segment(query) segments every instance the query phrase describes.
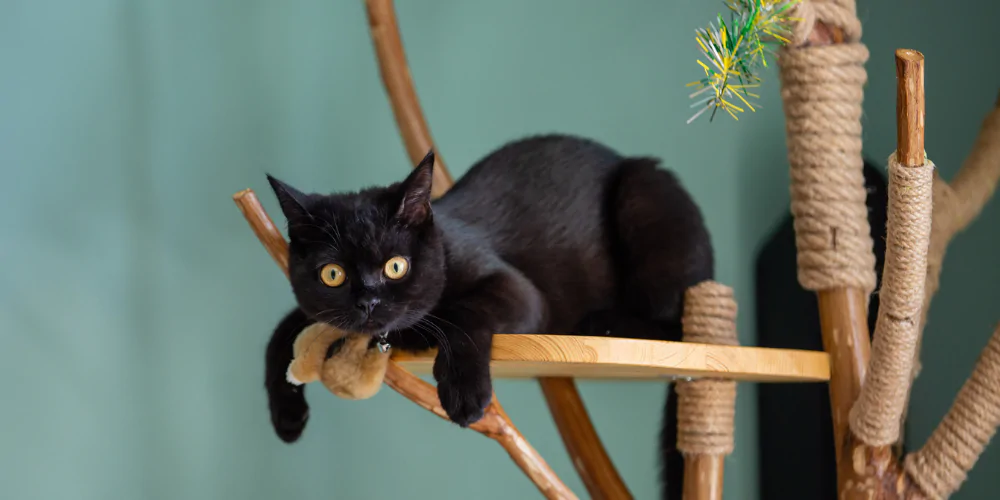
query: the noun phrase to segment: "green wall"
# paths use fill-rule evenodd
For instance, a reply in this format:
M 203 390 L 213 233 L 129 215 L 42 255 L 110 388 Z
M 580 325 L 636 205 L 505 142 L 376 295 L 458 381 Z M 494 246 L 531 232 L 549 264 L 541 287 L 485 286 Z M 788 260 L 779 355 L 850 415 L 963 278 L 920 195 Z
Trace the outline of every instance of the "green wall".
M 312 388 L 313 422 L 299 445 L 281 445 L 270 429 L 261 382 L 263 348 L 271 327 L 293 303 L 287 284 L 229 200 L 232 192 L 251 186 L 277 215 L 263 172 L 318 190 L 352 189 L 401 179 L 408 166 L 378 77 L 361 1 L 0 0 L 0 324 L 0 499 L 239 499 L 534 498 L 538 494 L 498 446 L 480 436 L 448 425 L 387 389 L 363 403 L 343 401 Z M 535 132 L 558 131 L 589 135 L 630 154 L 658 154 L 678 173 L 704 208 L 717 250 L 719 279 L 735 287 L 741 304 L 741 341 L 753 344 L 752 259 L 761 241 L 789 209 L 781 104 L 773 69 L 767 76 L 759 113 L 687 126 L 687 82 L 699 76 L 692 30 L 715 17 L 721 0 L 399 2 L 399 14 L 416 84 L 443 156 L 456 174 L 501 142 Z M 881 162 L 895 146 L 892 49 L 906 45 L 927 54 L 928 152 L 949 177 L 969 149 L 984 111 L 994 99 L 1000 72 L 991 59 L 998 4 L 983 0 L 960 11 L 945 2 L 860 2 L 871 52 L 865 123 L 866 152 Z M 998 318 L 996 300 L 1000 271 L 989 259 L 995 252 L 1000 207 L 994 202 L 982 220 L 953 244 L 925 344 L 928 352 L 912 415 L 911 442 L 918 446 L 942 416 Z M 582 390 L 605 444 L 637 498 L 655 498 L 655 440 L 664 391 L 662 383 L 582 383 Z M 495 388 L 511 416 L 572 489 L 584 495 L 534 382 L 501 381 Z M 754 385 L 740 387 L 737 450 L 727 463 L 726 498 L 756 499 Z M 981 461 L 960 498 L 981 498 L 998 485 L 1000 453 L 994 449 Z

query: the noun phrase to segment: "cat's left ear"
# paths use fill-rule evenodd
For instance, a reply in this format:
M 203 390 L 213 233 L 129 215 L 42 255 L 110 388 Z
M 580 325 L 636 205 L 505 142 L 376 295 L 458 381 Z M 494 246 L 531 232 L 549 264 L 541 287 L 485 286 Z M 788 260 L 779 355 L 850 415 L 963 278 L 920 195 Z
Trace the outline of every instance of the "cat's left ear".
M 397 217 L 407 225 L 418 226 L 427 222 L 431 219 L 431 188 L 433 175 L 434 155 L 432 148 L 401 185 L 402 197 L 397 212 Z
M 306 216 L 308 213 L 304 207 L 306 195 L 293 187 L 268 174 L 267 178 L 279 202 L 281 209 L 288 221 Z

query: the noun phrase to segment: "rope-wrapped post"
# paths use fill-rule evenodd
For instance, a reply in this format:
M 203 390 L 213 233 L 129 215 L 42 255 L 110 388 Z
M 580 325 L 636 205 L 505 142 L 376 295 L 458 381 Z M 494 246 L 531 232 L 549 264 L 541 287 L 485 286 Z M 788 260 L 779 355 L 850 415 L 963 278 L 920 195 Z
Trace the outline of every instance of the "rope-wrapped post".
M 683 492 L 683 500 L 722 500 L 724 460 L 734 449 L 734 425 L 736 390 L 736 382 L 728 380 L 701 379 L 677 382 L 678 406 L 677 446 L 685 460 Z M 682 320 L 684 341 L 696 343 L 738 345 L 736 325 L 737 305 L 730 287 L 711 281 L 707 281 L 687 289 Z
M 864 66 L 869 56 L 867 48 L 860 42 L 861 24 L 856 15 L 855 0 L 808 0 L 797 5 L 795 16 L 802 19 L 794 29 L 792 43 L 780 51 L 778 59 L 782 88 L 781 92 L 786 119 L 786 135 L 791 183 L 791 208 L 795 221 L 798 275 L 801 286 L 817 293 L 824 348 L 831 356 L 830 396 L 838 475 L 838 490 L 847 497 L 866 498 L 865 492 L 847 493 L 864 480 L 867 472 L 852 468 L 849 459 L 849 413 L 865 379 L 870 351 L 870 337 L 867 322 L 868 298 L 876 283 L 873 243 L 867 218 L 866 191 L 864 186 L 861 126 L 863 91 L 867 76 Z
M 978 360 L 972 375 L 963 386 L 946 416 L 922 448 L 906 457 L 904 468 L 930 499 L 946 499 L 959 488 L 1000 425 L 1000 326 L 999 324 Z
M 909 387 L 921 316 L 931 227 L 934 164 L 924 157 L 924 122 L 923 55 L 916 51 L 901 49 L 896 52 L 898 85 L 897 102 L 898 151 L 889 156 L 888 210 L 886 253 L 878 315 L 869 372 L 859 398 L 852 409 L 850 424 L 852 432 L 865 444 L 873 446 L 893 445 L 899 437 L 900 421 Z

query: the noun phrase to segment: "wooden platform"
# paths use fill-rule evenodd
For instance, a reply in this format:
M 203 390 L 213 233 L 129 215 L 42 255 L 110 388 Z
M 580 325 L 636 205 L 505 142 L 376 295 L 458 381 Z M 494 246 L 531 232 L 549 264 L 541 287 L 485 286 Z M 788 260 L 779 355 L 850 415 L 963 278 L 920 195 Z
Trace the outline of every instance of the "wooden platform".
M 674 377 L 706 377 L 765 382 L 827 382 L 830 378 L 829 358 L 825 352 L 782 349 L 612 338 L 553 335 L 521 335 L 499 334 L 494 336 L 492 370 L 494 377 L 505 378 L 571 377 L 582 379 L 659 379 Z M 435 352 L 428 351 L 417 354 L 395 352 L 392 359 L 402 367 L 416 374 L 430 374 Z

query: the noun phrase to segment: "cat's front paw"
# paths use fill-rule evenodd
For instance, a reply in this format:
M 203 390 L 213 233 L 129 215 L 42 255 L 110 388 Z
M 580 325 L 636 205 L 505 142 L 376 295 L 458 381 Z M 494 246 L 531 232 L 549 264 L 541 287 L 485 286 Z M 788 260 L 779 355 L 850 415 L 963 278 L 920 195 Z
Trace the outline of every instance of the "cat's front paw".
M 279 438 L 286 443 L 292 443 L 298 440 L 303 432 L 309 417 L 309 407 L 301 390 L 282 390 L 273 392 L 268 395 L 270 412 L 272 425 Z
M 438 384 L 438 394 L 443 408 L 451 420 L 460 426 L 465 428 L 483 418 L 485 410 L 492 398 L 492 388 L 489 378 L 481 379 L 474 377 L 457 377 L 441 380 Z

